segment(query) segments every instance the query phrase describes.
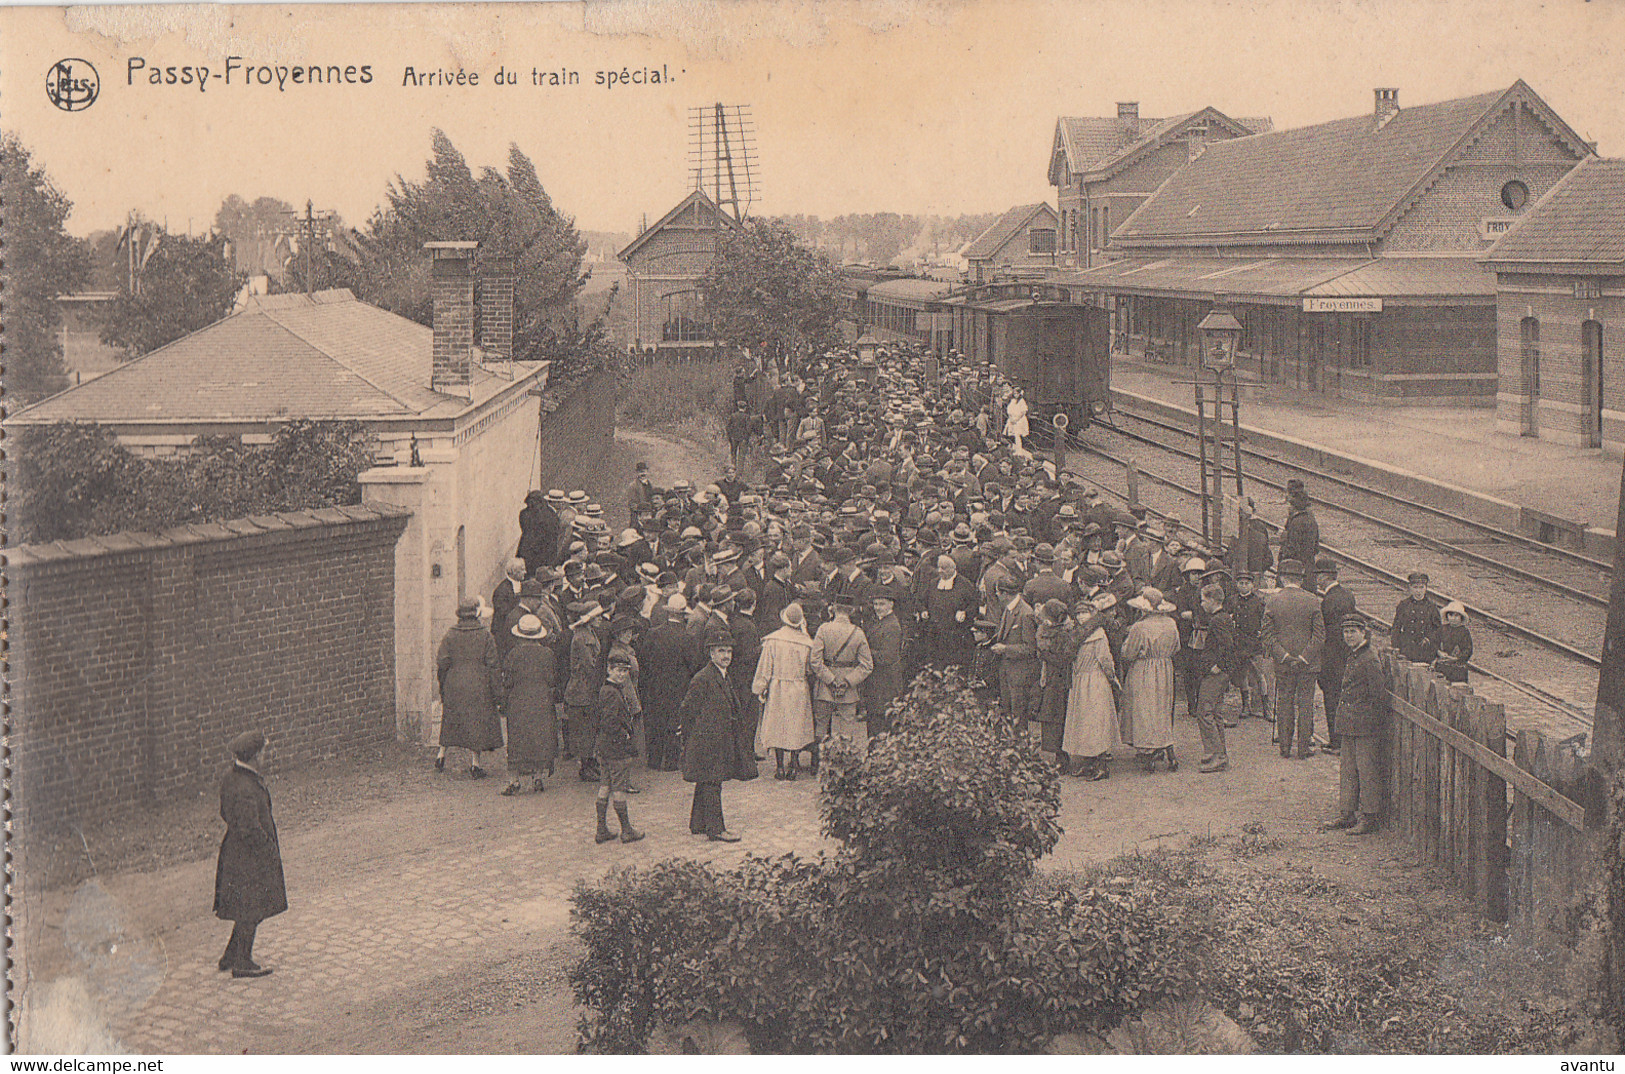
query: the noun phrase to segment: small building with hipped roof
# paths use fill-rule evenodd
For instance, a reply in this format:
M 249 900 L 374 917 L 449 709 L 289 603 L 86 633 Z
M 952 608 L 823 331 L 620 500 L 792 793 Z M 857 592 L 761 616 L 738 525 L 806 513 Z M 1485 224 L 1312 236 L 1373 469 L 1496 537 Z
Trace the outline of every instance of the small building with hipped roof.
M 131 451 L 152 457 L 186 453 L 200 436 L 233 436 L 246 445 L 268 444 L 280 425 L 296 420 L 361 422 L 376 438 L 378 466 L 361 474 L 364 500 L 409 509 L 413 516 L 396 548 L 396 628 L 397 723 L 406 738 L 427 736 L 434 693 L 434 654 L 440 633 L 453 624 L 458 600 L 490 591 L 518 543 L 518 510 L 538 473 L 543 392 L 550 363 L 513 360 L 513 281 L 494 276 L 480 282 L 480 306 L 476 308 L 475 242 L 428 243 L 432 264 L 433 324 L 431 328 L 359 300 L 348 290 L 250 297 L 227 317 L 96 378 L 25 408 L 6 420 L 7 427 L 89 422 L 106 427 Z M 500 260 L 493 271 L 512 271 Z

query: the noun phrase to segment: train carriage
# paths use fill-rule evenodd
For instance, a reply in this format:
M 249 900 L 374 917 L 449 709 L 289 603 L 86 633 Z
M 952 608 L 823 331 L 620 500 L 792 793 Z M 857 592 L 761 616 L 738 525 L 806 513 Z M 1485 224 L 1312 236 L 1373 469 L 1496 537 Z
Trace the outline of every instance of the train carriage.
M 947 311 L 959 350 L 975 364 L 992 364 L 1006 381 L 1024 388 L 1038 432 L 1057 414 L 1065 413 L 1074 434 L 1106 414 L 1110 406 L 1110 313 L 1096 306 L 1073 304 L 1067 291 L 1040 283 L 1005 282 L 975 287 L 946 299 L 940 306 Z

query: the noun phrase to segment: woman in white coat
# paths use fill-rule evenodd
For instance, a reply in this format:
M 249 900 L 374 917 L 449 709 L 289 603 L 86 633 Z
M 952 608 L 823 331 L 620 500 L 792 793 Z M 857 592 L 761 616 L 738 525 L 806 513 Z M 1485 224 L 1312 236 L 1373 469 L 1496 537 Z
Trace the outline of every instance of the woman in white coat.
M 1121 742 L 1115 695 L 1116 671 L 1109 643 L 1098 608 L 1086 602 L 1079 602 L 1076 618 L 1078 636 L 1083 639 L 1073 664 L 1071 689 L 1068 695 L 1062 749 L 1074 761 L 1074 775 L 1085 775 L 1091 781 L 1109 778 L 1112 749 Z
M 1019 452 L 1024 450 L 1023 439 L 1030 434 L 1028 418 L 1029 406 L 1025 399 L 1023 389 L 1017 387 L 1012 397 L 1006 405 L 1007 418 L 1003 431 L 1005 436 L 1012 438 L 1015 450 Z
M 1134 747 L 1147 772 L 1154 772 L 1158 758 L 1165 759 L 1169 773 L 1178 770 L 1178 762 L 1173 753 L 1174 659 L 1180 648 L 1178 629 L 1170 615 L 1177 608 L 1163 599 L 1161 590 L 1148 586 L 1126 604 L 1141 615 L 1130 627 L 1119 651 L 1123 666 L 1122 731 L 1126 743 Z
M 799 603 L 790 603 L 779 614 L 783 626 L 762 638 L 762 647 L 752 685 L 752 692 L 762 700 L 758 749 L 773 749 L 776 760 L 775 779 L 795 780 L 799 770 L 799 752 L 814 742 L 813 706 L 809 677 L 822 678 L 822 655 L 819 647 L 805 630 L 805 615 Z

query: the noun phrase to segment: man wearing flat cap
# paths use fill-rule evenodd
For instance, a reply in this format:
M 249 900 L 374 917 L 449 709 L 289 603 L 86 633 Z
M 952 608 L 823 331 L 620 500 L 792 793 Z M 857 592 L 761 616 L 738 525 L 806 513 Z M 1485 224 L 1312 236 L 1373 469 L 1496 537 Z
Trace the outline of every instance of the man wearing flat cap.
M 287 910 L 286 893 L 277 833 L 266 783 L 254 765 L 265 744 L 264 734 L 246 731 L 232 740 L 229 747 L 234 759 L 220 786 L 220 813 L 228 828 L 219 849 L 213 913 L 220 919 L 235 922 L 228 944 L 218 963 L 218 969 L 237 978 L 259 978 L 273 972 L 252 961 L 252 950 L 258 923 Z
M 1440 610 L 1427 599 L 1429 576 L 1417 570 L 1407 577 L 1408 595 L 1398 603 L 1392 622 L 1391 638 L 1394 649 L 1408 662 L 1430 664 L 1437 658 L 1442 622 Z
M 1380 743 L 1386 727 L 1389 705 L 1385 677 L 1369 646 L 1369 627 L 1361 614 L 1353 613 L 1341 620 L 1341 633 L 1349 652 L 1344 672 L 1339 713 L 1339 732 L 1344 741 L 1340 761 L 1340 817 L 1322 827 L 1327 830 L 1352 829 L 1353 835 L 1364 835 L 1376 830 L 1385 791 L 1380 764 Z

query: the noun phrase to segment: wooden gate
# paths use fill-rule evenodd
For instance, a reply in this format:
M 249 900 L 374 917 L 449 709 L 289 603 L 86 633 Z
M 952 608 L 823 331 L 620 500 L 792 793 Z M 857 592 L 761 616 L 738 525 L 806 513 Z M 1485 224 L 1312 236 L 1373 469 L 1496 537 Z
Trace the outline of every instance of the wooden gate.
M 1569 934 L 1563 926 L 1576 902 L 1589 851 L 1587 811 L 1571 797 L 1586 782 L 1585 767 L 1572 750 L 1553 748 L 1537 732 L 1519 731 L 1513 757 L 1509 760 L 1503 706 L 1483 701 L 1464 684 L 1449 684 L 1425 665 L 1408 664 L 1389 649 L 1380 654 L 1389 687 L 1393 718 L 1388 725 L 1389 815 L 1396 834 L 1410 843 L 1425 862 L 1449 870 L 1480 913 L 1493 921 L 1508 921 L 1521 931 Z

